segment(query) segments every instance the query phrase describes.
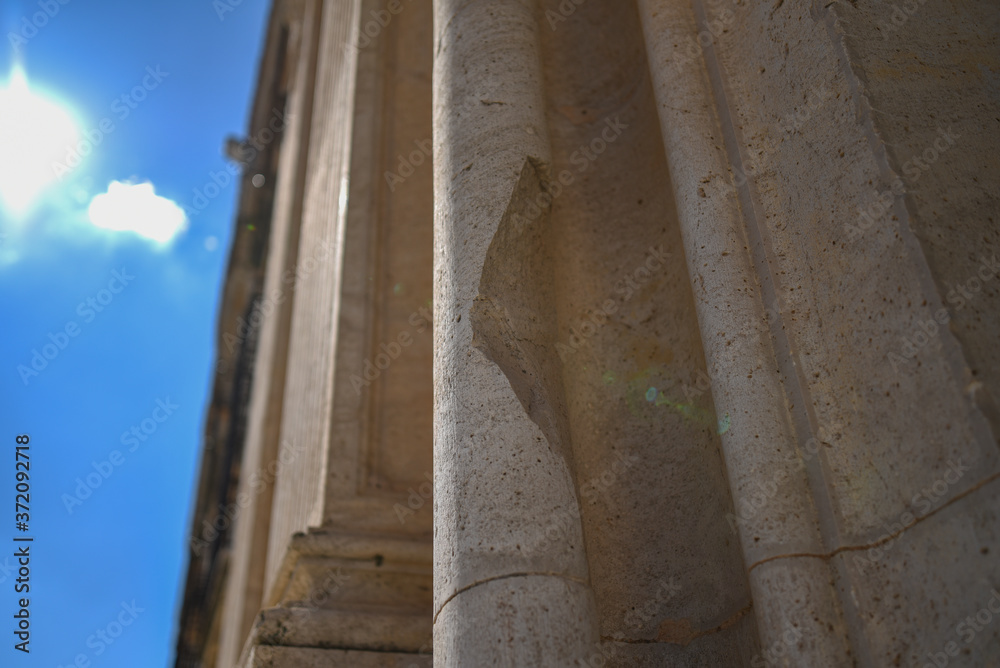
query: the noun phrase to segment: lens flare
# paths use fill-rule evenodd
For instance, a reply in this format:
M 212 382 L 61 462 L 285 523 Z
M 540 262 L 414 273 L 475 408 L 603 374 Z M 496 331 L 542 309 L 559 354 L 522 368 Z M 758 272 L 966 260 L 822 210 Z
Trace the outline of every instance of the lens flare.
M 54 167 L 79 140 L 79 131 L 71 113 L 64 107 L 32 89 L 23 70 L 16 65 L 7 84 L 0 89 L 0 201 L 8 212 L 19 219 L 33 207 L 42 193 L 58 179 L 58 171 Z

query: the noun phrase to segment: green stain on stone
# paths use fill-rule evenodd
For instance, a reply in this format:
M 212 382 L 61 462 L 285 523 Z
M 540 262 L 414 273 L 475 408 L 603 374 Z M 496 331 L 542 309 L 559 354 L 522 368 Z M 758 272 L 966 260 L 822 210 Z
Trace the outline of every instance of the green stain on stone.
M 727 411 L 724 416 L 718 420 L 718 434 L 722 434 L 726 433 L 729 429 L 731 425 L 731 420 L 730 416 Z

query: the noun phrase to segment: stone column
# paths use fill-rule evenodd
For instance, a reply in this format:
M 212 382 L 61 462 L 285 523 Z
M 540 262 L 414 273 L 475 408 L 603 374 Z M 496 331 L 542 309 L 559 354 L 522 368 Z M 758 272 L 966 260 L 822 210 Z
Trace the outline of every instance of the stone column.
M 593 596 L 589 584 L 557 358 L 552 357 L 556 335 L 552 297 L 551 263 L 547 259 L 550 151 L 545 116 L 536 3 L 529 0 L 479 2 L 435 1 L 435 68 L 434 77 L 435 181 L 435 666 L 569 666 L 589 655 L 597 641 Z M 557 536 L 545 535 L 553 516 L 566 516 L 568 528 Z M 531 204 L 539 207 L 537 218 L 528 224 L 518 214 Z
M 978 26 L 998 24 L 997 8 L 977 4 L 953 12 L 929 4 L 895 19 L 892 7 L 843 3 L 754 3 L 641 1 L 647 43 L 691 274 L 716 406 L 734 417 L 723 443 L 763 647 L 782 665 L 922 665 L 958 656 L 962 666 L 996 663 L 998 626 L 961 638 L 958 624 L 987 604 L 1000 577 L 997 553 L 998 459 L 993 392 L 997 349 L 984 346 L 985 323 L 997 321 L 997 291 L 987 289 L 968 299 L 956 289 L 989 263 L 977 254 L 997 240 L 998 191 L 984 152 L 1000 149 L 980 128 L 995 124 L 996 95 L 987 96 L 963 58 L 992 48 Z M 968 37 L 961 54 L 948 43 L 958 34 Z

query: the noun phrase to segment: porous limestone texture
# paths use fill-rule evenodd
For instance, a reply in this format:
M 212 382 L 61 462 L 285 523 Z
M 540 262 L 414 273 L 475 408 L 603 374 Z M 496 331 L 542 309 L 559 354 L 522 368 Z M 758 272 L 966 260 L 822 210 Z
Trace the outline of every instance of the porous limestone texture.
M 435 68 L 434 111 L 435 137 L 435 617 L 445 620 L 435 628 L 435 645 L 449 648 L 438 665 L 516 665 L 519 658 L 533 665 L 559 665 L 582 655 L 598 641 L 565 418 L 564 399 L 555 360 L 545 352 L 554 346 L 551 263 L 545 256 L 548 206 L 534 225 L 520 225 L 513 215 L 543 190 L 551 157 L 547 131 L 535 3 L 509 0 L 488 3 L 455 1 L 435 3 Z M 482 644 L 483 633 L 471 631 L 501 616 L 504 620 L 495 646 Z M 561 515 L 569 517 L 559 537 L 545 536 L 546 519 Z M 510 602 L 501 608 L 493 603 L 500 594 Z
M 241 198 L 241 221 L 272 215 L 265 242 L 238 235 L 219 333 L 252 302 L 279 293 L 257 330 L 231 354 L 253 375 L 217 381 L 197 507 L 199 520 L 213 517 L 218 496 L 248 496 L 209 556 L 191 561 L 178 667 L 355 666 L 376 668 L 753 666 L 760 667 L 1000 666 L 1000 348 L 1000 162 L 1000 4 L 957 0 L 277 0 L 261 69 L 254 124 L 273 106 L 291 112 L 282 140 L 259 160 L 269 188 Z M 253 475 L 281 463 L 262 485 Z
M 940 655 L 966 666 L 996 661 L 998 631 L 986 626 L 968 641 L 958 636 L 967 609 L 980 610 L 998 581 L 996 391 L 997 265 L 993 258 L 999 193 L 988 156 L 997 154 L 996 8 L 980 4 L 945 10 L 911 2 L 904 21 L 885 3 L 701 1 L 484 3 L 439 1 L 435 4 L 436 352 L 435 660 L 439 666 L 463 666 L 462 656 L 501 666 L 515 657 L 537 657 L 527 665 L 656 665 L 918 665 Z M 594 616 L 563 617 L 531 636 L 523 625 L 490 652 L 473 629 L 491 629 L 488 593 L 476 592 L 482 622 L 445 613 L 463 597 L 499 579 L 528 577 L 536 563 L 553 559 L 551 577 L 576 577 L 593 592 Z M 574 643 L 594 623 L 601 640 L 582 659 Z M 568 573 L 559 554 L 584 555 L 583 567 Z M 547 641 L 556 658 L 528 649 Z M 546 605 L 541 588 L 524 606 Z M 544 532 L 525 552 L 524 535 Z

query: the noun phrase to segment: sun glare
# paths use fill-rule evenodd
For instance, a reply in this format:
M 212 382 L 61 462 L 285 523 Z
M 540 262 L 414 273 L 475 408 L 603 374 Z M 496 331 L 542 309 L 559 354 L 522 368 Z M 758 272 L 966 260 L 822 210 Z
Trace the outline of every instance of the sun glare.
M 0 89 L 0 199 L 7 211 L 17 217 L 23 216 L 37 201 L 42 192 L 59 178 L 53 165 L 63 160 L 69 148 L 75 145 L 79 137 L 77 126 L 71 114 L 57 103 L 39 94 L 30 88 L 23 70 L 16 66 L 6 86 Z

